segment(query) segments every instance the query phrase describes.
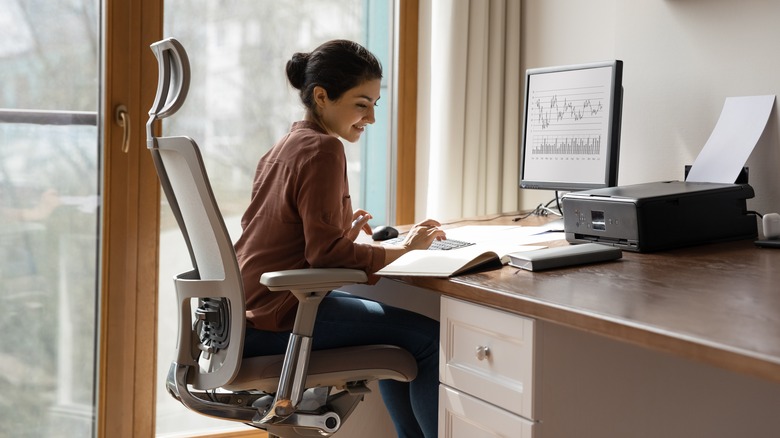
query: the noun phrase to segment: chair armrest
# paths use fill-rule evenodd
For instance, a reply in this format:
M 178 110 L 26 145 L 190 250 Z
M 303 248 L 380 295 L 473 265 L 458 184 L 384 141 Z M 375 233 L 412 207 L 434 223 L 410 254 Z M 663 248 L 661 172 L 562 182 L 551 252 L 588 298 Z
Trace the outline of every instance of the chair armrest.
M 338 268 L 312 268 L 308 269 L 296 269 L 263 273 L 259 282 L 273 291 L 290 291 L 299 301 L 293 333 L 305 336 L 311 336 L 318 307 L 321 300 L 332 290 L 349 284 L 365 283 L 367 279 L 367 274 L 363 270 Z
M 291 291 L 299 301 L 294 325 L 285 355 L 277 392 L 273 404 L 259 423 L 273 423 L 281 421 L 294 413 L 301 398 L 308 372 L 308 367 L 311 350 L 312 335 L 318 307 L 323 298 L 333 289 L 346 285 L 367 282 L 367 276 L 364 271 L 352 269 L 334 268 L 314 268 L 267 272 L 261 276 L 260 282 L 272 291 Z
M 310 269 L 298 269 L 263 273 L 259 282 L 273 291 L 299 291 L 303 292 L 328 291 L 346 285 L 367 282 L 367 276 L 365 272 L 357 269 L 331 268 L 314 268 Z

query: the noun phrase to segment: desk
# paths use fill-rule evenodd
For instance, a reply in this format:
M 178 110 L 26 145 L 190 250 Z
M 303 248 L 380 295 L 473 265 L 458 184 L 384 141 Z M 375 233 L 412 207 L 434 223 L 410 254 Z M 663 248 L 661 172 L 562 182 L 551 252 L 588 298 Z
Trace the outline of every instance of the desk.
M 450 296 L 606 336 L 780 383 L 780 250 L 758 248 L 749 240 L 720 244 L 711 244 L 655 253 L 633 253 L 625 251 L 621 261 L 532 273 L 510 267 L 482 271 L 449 279 L 406 277 L 399 280 Z M 479 224 L 512 224 L 510 215 Z
M 542 385 L 538 401 L 541 406 L 543 428 L 533 436 L 566 436 L 564 431 L 589 430 L 601 436 L 687 436 L 699 429 L 669 427 L 664 417 L 702 405 L 700 412 L 677 418 L 676 422 L 720 422 L 716 436 L 730 436 L 723 425 L 749 421 L 749 436 L 775 436 L 780 433 L 780 403 L 780 250 L 756 248 L 751 241 L 736 241 L 647 254 L 625 252 L 620 261 L 532 273 L 510 267 L 488 269 L 448 279 L 405 277 L 396 280 L 437 292 L 444 296 L 530 318 L 540 323 L 545 333 L 569 339 L 561 342 L 548 339 L 545 347 L 564 349 L 537 364 L 551 379 L 565 381 L 579 364 L 550 363 L 556 359 L 576 362 L 593 351 L 608 352 L 614 360 L 625 361 L 625 367 L 599 371 L 605 363 L 592 363 L 593 372 L 575 378 L 598 381 L 590 387 L 578 380 L 578 388 L 555 389 L 553 380 Z M 602 403 L 628 424 L 605 429 L 580 415 L 584 428 L 550 428 L 555 421 L 570 421 L 573 417 L 550 405 L 561 404 L 565 398 L 595 405 Z M 508 215 L 478 222 L 462 222 L 455 225 L 482 224 L 515 224 Z M 649 380 L 656 389 L 642 385 L 643 376 L 664 369 L 662 378 Z M 661 399 L 633 405 L 634 399 L 653 393 Z M 735 398 L 710 407 L 708 398 Z M 625 391 L 609 387 L 613 381 L 620 385 L 637 385 Z M 665 426 L 655 430 L 647 424 L 650 419 Z M 663 391 L 675 393 L 672 400 L 663 400 Z M 639 370 L 638 378 L 621 376 Z M 690 384 L 696 387 L 676 392 L 680 387 Z M 677 406 L 676 401 L 693 404 L 697 406 Z M 642 434 L 636 428 L 636 421 L 642 422 Z M 738 410 L 732 403 L 748 404 Z M 535 225 L 539 218 L 522 223 Z M 567 348 L 580 350 L 568 355 Z M 634 406 L 624 409 L 621 401 Z M 601 418 L 608 423 L 615 419 Z

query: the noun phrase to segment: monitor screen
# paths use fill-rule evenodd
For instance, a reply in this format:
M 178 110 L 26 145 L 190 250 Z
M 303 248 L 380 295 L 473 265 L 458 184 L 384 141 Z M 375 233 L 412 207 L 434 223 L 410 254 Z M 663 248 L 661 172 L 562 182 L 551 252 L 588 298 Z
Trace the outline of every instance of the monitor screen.
M 522 188 L 572 191 L 614 186 L 617 182 L 622 96 L 622 60 L 547 68 L 530 69 L 526 71 L 521 155 L 520 184 Z

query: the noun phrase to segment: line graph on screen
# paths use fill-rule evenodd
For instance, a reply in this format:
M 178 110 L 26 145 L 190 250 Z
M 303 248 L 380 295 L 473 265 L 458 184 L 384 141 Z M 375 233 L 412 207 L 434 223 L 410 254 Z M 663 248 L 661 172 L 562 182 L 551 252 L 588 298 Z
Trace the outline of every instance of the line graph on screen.
M 603 129 L 608 116 L 609 90 L 605 85 L 594 85 L 569 88 L 536 89 L 531 92 L 530 99 L 528 126 L 532 141 L 530 152 L 536 159 L 560 159 L 563 155 L 570 159 L 596 159 L 601 153 Z
M 527 69 L 525 75 L 525 89 L 523 107 L 520 164 L 520 187 L 525 188 L 567 191 L 614 186 L 617 182 L 622 106 L 622 75 L 623 63 L 619 59 L 599 62 Z

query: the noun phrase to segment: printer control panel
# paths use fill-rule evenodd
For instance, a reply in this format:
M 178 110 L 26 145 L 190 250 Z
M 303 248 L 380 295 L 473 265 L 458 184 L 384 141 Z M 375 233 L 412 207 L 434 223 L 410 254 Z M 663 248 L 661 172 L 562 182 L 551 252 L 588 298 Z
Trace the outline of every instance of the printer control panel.
M 570 198 L 565 200 L 563 204 L 564 228 L 568 242 L 596 242 L 631 248 L 637 244 L 636 207 L 632 202 L 622 202 L 614 200 L 605 200 L 598 202 Z

